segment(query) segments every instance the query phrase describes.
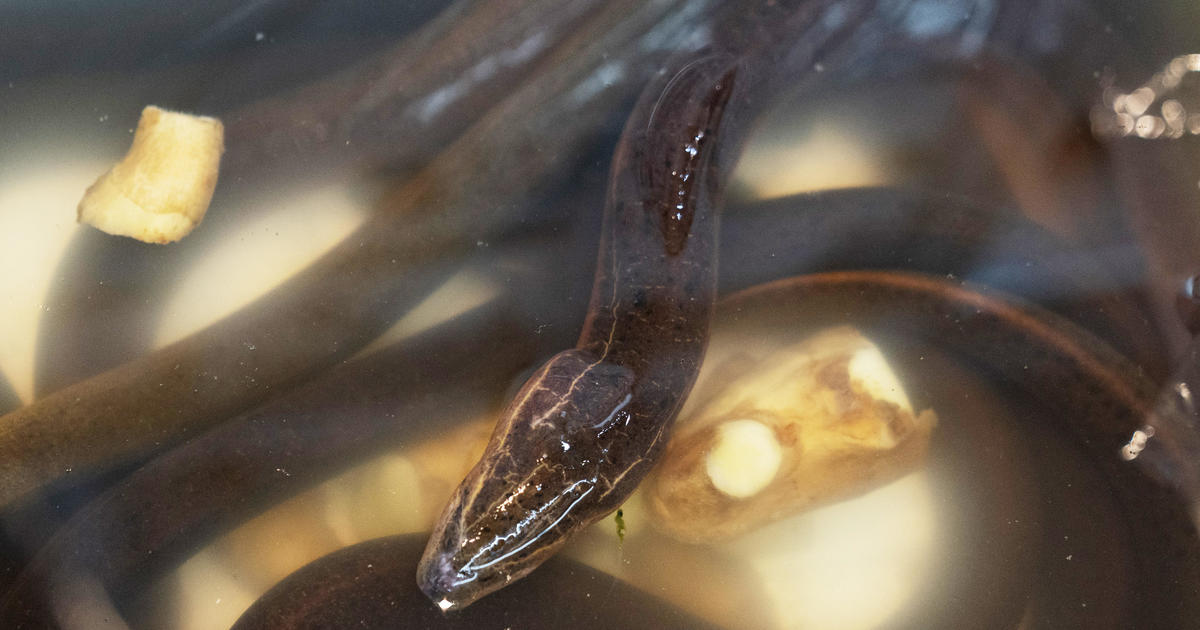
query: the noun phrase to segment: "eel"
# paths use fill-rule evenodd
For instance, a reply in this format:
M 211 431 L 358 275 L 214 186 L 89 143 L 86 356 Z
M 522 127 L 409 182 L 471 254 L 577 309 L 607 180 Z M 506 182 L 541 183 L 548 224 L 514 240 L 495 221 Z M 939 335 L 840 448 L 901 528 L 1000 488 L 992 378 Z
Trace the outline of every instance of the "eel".
M 0 619 L 16 628 L 49 626 L 47 577 L 86 564 L 121 609 L 131 595 L 199 548 L 252 515 L 329 474 L 331 462 L 349 466 L 371 451 L 362 444 L 415 439 L 419 432 L 453 424 L 444 404 L 475 396 L 461 392 L 478 378 L 499 388 L 508 385 L 505 374 L 519 363 L 568 344 L 569 325 L 582 309 L 562 305 L 586 300 L 591 276 L 584 270 L 592 243 L 581 236 L 518 263 L 504 258 L 479 264 L 532 270 L 509 283 L 515 330 L 506 329 L 499 314 L 470 316 L 430 332 L 428 336 L 339 368 L 148 463 L 73 516 L 37 556 L 11 592 L 0 578 Z M 1003 244 L 1018 242 L 1034 265 L 1017 267 L 1020 275 L 982 273 L 980 279 L 1012 295 L 1027 287 L 1055 286 L 1064 292 L 1055 309 L 1078 323 L 1080 311 L 1103 314 L 1065 297 L 1107 291 L 1091 273 L 1097 261 L 1025 220 L 956 198 L 889 189 L 831 191 L 768 201 L 731 204 L 722 217 L 718 275 L 721 296 L 808 269 L 899 268 L 943 277 L 970 278 L 1008 261 Z M 828 275 L 824 281 L 795 279 L 784 282 L 810 312 L 859 313 L 866 322 L 886 304 L 896 311 L 926 312 L 947 296 L 937 283 L 900 300 L 887 273 L 853 281 Z M 1060 363 L 1043 359 L 1011 374 L 1026 373 L 1031 382 L 1095 382 L 1099 391 L 1109 391 L 1098 375 L 1059 371 Z M 967 331 L 949 328 L 981 360 L 1009 360 L 1016 341 L 993 347 Z M 1107 321 L 1100 331 L 1109 343 L 1146 336 L 1141 329 Z M 722 298 L 717 316 L 732 317 L 745 301 L 736 295 Z M 449 363 L 448 351 L 473 365 L 448 369 L 428 365 L 425 356 Z M 410 408 L 422 399 L 411 414 L 402 410 L 376 414 L 365 409 L 385 401 Z M 1123 379 L 1145 379 L 1123 361 L 1108 367 Z M 282 467 L 291 474 L 280 483 L 276 455 L 285 439 L 289 444 Z M 963 305 L 962 310 L 998 311 L 1001 301 Z M 1081 258 L 1066 271 L 1049 263 L 1066 255 Z M 1115 402 L 1105 414 L 1126 414 L 1129 402 Z M 449 380 L 456 384 L 443 393 L 424 389 Z M 514 246 L 514 252 L 536 252 L 535 241 Z M 1018 329 L 1023 323 L 1000 316 L 998 325 Z M 1021 343 L 1046 347 L 1045 339 L 1036 335 Z M 501 403 L 498 388 L 479 394 Z M 775 300 L 779 294 L 759 291 L 759 301 Z M 822 245 L 820 235 L 833 235 L 836 246 Z M 564 279 L 563 268 L 579 271 L 576 278 Z M 172 497 L 169 510 L 152 509 Z M 1078 337 L 1079 333 L 1064 329 L 1059 336 Z M 526 352 L 530 343 L 540 344 L 533 353 Z M 13 580 L 21 564 L 12 565 Z M 548 272 L 552 260 L 560 269 Z M 410 427 L 416 421 L 428 429 Z
M 754 51 L 713 47 L 722 51 L 737 50 L 738 63 L 717 55 L 697 60 L 649 87 L 630 119 L 616 152 L 592 304 L 576 347 L 554 356 L 524 386 L 502 416 L 484 454 L 453 494 L 433 531 L 416 576 L 421 589 L 443 611 L 462 608 L 531 572 L 577 532 L 616 509 L 638 484 L 660 450 L 682 399 L 687 396 L 703 353 L 713 291 L 711 250 L 716 237 L 715 205 L 727 153 L 736 154 L 736 144 L 717 139 L 727 104 L 737 108 L 756 94 L 765 74 L 805 79 L 822 70 L 824 58 L 808 49 L 818 37 L 799 36 L 794 23 L 771 30 L 773 35 L 789 34 Z M 729 92 L 738 82 L 755 86 L 732 100 Z M 740 112 L 732 116 L 734 128 L 743 123 Z M 797 72 L 799 57 L 812 64 Z
M 495 239 L 547 218 L 536 209 L 536 188 L 574 165 L 562 156 L 580 155 L 601 132 L 613 113 L 651 73 L 656 61 L 676 51 L 694 49 L 678 37 L 705 24 L 713 28 L 741 19 L 731 4 L 716 3 L 699 11 L 684 11 L 686 2 L 645 3 L 638 0 L 612 0 L 569 42 L 548 57 L 549 69 L 502 100 L 415 177 L 381 202 L 383 209 L 324 256 L 252 304 L 185 339 L 67 387 L 0 418 L 0 510 L 21 502 L 48 485 L 72 484 L 139 462 L 308 378 L 371 342 L 432 287 L 447 256 L 475 249 L 477 241 Z M 615 63 L 622 74 L 609 85 L 600 81 Z M 498 160 L 504 155 L 522 155 L 521 160 Z
M 555 558 L 534 578 L 454 618 L 444 617 L 430 607 L 413 583 L 405 578 L 421 552 L 422 540 L 418 534 L 375 539 L 334 552 L 295 572 L 256 601 L 233 626 L 233 630 L 290 630 L 332 628 L 441 628 L 450 629 L 505 628 L 536 629 L 569 627 L 578 630 L 608 630 L 612 628 L 642 628 L 715 630 L 719 627 L 602 572 L 569 559 Z
M 83 508 L 38 551 L 13 586 L 0 594 L 0 628 L 55 628 L 64 588 L 73 582 L 94 580 L 120 609 L 133 596 L 216 537 L 276 503 L 302 491 L 384 449 L 426 437 L 466 419 L 486 413 L 500 404 L 513 375 L 532 362 L 539 340 L 519 323 L 512 300 L 502 299 L 414 337 L 333 368 L 320 377 L 149 462 Z
M 230 109 L 229 101 L 246 89 L 235 77 L 212 88 L 199 104 L 181 103 L 220 116 L 226 125 L 227 144 L 216 201 L 208 218 L 215 228 L 276 206 L 245 201 L 266 182 L 331 181 L 386 167 L 391 172 L 408 174 L 419 171 L 491 109 L 525 86 L 543 84 L 554 75 L 542 63 L 548 58 L 583 49 L 587 42 L 580 33 L 602 40 L 612 28 L 606 23 L 588 23 L 612 3 L 594 1 L 557 3 L 506 0 L 457 0 L 385 50 L 307 85 Z M 200 241 L 169 248 L 148 248 L 83 231 L 74 238 L 67 257 L 60 263 L 39 326 L 36 395 L 42 397 L 147 353 L 159 311 L 146 308 L 147 295 L 158 295 L 223 234 L 218 228 L 192 234 Z M 286 66 L 307 63 L 295 53 L 281 54 L 271 45 L 255 55 L 274 54 Z M 324 49 L 339 47 L 333 33 L 322 33 L 315 45 Z M 257 81 L 279 74 L 254 65 Z
M 695 379 L 705 348 L 715 295 L 716 204 L 725 165 L 716 162 L 716 137 L 735 85 L 740 59 L 715 52 L 692 61 L 666 79 L 666 88 L 647 89 L 631 117 L 615 152 L 595 283 L 585 325 L 575 348 L 555 354 L 525 384 L 502 415 L 480 461 L 457 488 L 438 521 L 418 569 L 418 586 L 444 610 L 462 607 L 528 573 L 555 553 L 572 535 L 617 508 L 637 486 L 666 442 L 667 431 Z
M 716 291 L 717 209 L 721 192 L 740 152 L 752 112 L 779 82 L 803 85 L 813 78 L 819 60 L 834 59 L 875 6 L 868 2 L 767 3 L 751 7 L 744 27 L 715 35 L 711 45 L 690 55 L 676 55 L 647 87 L 629 117 L 614 153 L 591 303 L 576 347 L 553 356 L 527 381 L 500 418 L 482 457 L 453 493 L 436 524 L 416 574 L 419 587 L 443 611 L 466 606 L 534 570 L 578 532 L 616 509 L 637 487 L 665 445 L 669 429 L 696 378 L 703 357 Z
M 932 347 L 953 357 L 1002 394 L 1000 399 L 1017 420 L 1005 429 L 1019 433 L 1042 464 L 1023 468 L 1016 476 L 1032 483 L 1036 515 L 1026 525 L 1042 539 L 1016 549 L 999 540 L 1020 526 L 1001 501 L 1006 489 L 972 498 L 951 493 L 949 522 L 967 523 L 979 543 L 966 543 L 944 529 L 945 540 L 972 548 L 951 554 L 964 571 L 948 571 L 939 583 L 926 586 L 923 606 L 915 619 L 897 619 L 891 627 L 962 627 L 965 619 L 980 619 L 979 601 L 960 607 L 963 582 L 992 594 L 1001 586 L 980 567 L 1032 561 L 1012 586 L 1022 617 L 1035 627 L 1146 628 L 1188 627 L 1200 608 L 1195 586 L 1200 577 L 1200 540 L 1194 523 L 1193 486 L 1183 480 L 1165 478 L 1141 459 L 1126 462 L 1119 450 L 1152 413 L 1160 387 L 1137 365 L 1072 320 L 984 286 L 952 278 L 910 272 L 861 270 L 820 273 L 770 281 L 721 299 L 722 316 L 760 330 L 811 330 L 835 324 L 850 324 L 879 342 L 905 379 L 912 400 L 944 401 L 968 395 L 942 372 L 928 371 L 922 347 Z M 1086 569 L 1064 570 L 1060 549 L 1085 542 L 1073 532 L 1065 541 L 1063 528 L 1094 531 L 1094 554 L 1122 564 L 1116 589 L 1103 588 Z M 968 433 L 965 440 L 933 445 L 939 461 L 951 458 L 978 459 L 998 447 Z M 1155 443 L 1146 448 L 1173 471 L 1185 473 L 1192 467 L 1185 454 L 1166 450 L 1187 442 Z M 1075 457 L 1088 468 L 1091 482 L 1084 484 L 1054 466 Z M 1075 445 L 1072 453 L 1061 452 L 1042 441 L 1046 430 Z M 1099 516 L 1107 509 L 1121 516 L 1118 528 L 1100 527 Z M 979 510 L 994 511 L 988 533 Z M 953 416 L 946 416 L 942 437 L 952 434 Z M 937 611 L 932 624 L 927 613 Z
M 224 160 L 225 171 L 261 183 L 263 174 L 279 171 L 308 176 L 315 172 L 385 167 L 398 172 L 415 172 L 464 131 L 485 111 L 511 93 L 513 86 L 533 81 L 545 72 L 542 62 L 558 53 L 560 46 L 582 48 L 578 32 L 595 32 L 587 22 L 612 5 L 606 0 L 456 0 L 394 45 L 324 79 L 223 113 L 229 144 Z M 219 107 L 222 96 L 228 99 L 232 91 L 218 87 L 205 101 Z

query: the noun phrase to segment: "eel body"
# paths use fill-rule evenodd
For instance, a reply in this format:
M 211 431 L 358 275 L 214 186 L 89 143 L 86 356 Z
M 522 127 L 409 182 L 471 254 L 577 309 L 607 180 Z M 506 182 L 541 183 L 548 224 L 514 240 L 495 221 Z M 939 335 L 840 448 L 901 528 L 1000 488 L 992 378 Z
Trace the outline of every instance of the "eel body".
M 442 630 L 475 630 L 479 628 L 519 628 L 523 630 L 542 630 L 567 626 L 575 630 L 603 630 L 642 627 L 670 630 L 719 630 L 716 626 L 594 568 L 567 559 L 555 557 L 530 579 L 453 617 L 442 616 L 426 601 L 414 583 L 405 580 L 421 551 L 423 542 L 415 535 L 402 535 L 368 541 L 344 548 L 310 563 L 279 583 L 249 608 L 231 630 L 313 630 L 333 628 L 436 628 Z M 608 597 L 593 596 L 598 592 L 608 592 Z
M 735 57 L 713 54 L 692 61 L 673 74 L 664 74 L 665 88 L 647 90 L 631 116 L 614 157 L 596 277 L 584 329 L 575 348 L 556 354 L 530 378 L 505 410 L 483 456 L 454 493 L 433 532 L 418 569 L 419 587 L 444 610 L 465 606 L 529 572 L 556 552 L 572 534 L 615 510 L 636 487 L 663 446 L 668 429 L 694 381 L 704 353 L 715 295 L 716 198 L 723 180 L 715 142 L 739 67 Z

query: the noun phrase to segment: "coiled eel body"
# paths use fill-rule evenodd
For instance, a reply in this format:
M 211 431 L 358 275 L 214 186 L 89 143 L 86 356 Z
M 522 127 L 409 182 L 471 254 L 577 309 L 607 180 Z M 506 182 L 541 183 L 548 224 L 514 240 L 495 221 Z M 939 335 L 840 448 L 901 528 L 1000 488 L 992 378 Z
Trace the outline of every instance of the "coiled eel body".
M 417 570 L 421 590 L 444 610 L 461 607 L 529 573 L 558 550 L 572 534 L 615 510 L 635 489 L 666 442 L 667 431 L 692 386 L 704 354 L 715 296 L 717 219 L 715 209 L 724 175 L 716 141 L 740 66 L 733 56 L 714 54 L 698 58 L 672 74 L 664 73 L 665 87 L 648 89 L 632 114 L 614 156 L 597 271 L 587 318 L 575 348 L 556 354 L 529 379 L 504 412 L 481 459 L 456 490 L 436 526 Z

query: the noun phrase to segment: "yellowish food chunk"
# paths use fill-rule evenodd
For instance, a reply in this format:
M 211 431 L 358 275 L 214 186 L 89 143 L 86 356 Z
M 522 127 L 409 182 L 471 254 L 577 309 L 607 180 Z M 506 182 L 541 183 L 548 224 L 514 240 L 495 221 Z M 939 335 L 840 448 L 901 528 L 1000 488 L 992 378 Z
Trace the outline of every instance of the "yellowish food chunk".
M 130 149 L 126 156 L 86 191 L 78 207 L 78 220 L 110 234 L 128 236 L 145 242 L 163 244 L 176 241 L 187 235 L 204 217 L 215 189 L 223 146 L 223 126 L 218 119 L 163 110 L 149 105 L 143 111 Z
M 777 351 L 757 362 L 738 361 L 736 375 L 719 383 L 703 382 L 698 389 L 713 388 L 670 443 L 645 488 L 656 527 L 686 542 L 712 542 L 726 539 L 799 512 L 855 496 L 914 471 L 923 464 L 937 416 L 930 410 L 915 414 L 900 382 L 877 347 L 854 329 L 841 326 Z M 713 373 L 731 374 L 718 366 Z

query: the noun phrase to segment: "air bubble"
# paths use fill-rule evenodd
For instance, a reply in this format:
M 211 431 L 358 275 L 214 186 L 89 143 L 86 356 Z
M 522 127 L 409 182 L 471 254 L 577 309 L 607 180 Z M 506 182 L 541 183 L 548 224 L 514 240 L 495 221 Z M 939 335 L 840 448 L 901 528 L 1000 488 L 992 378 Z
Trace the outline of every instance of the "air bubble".
M 1150 438 L 1154 437 L 1155 431 L 1154 427 L 1147 425 L 1138 430 L 1135 430 L 1129 442 L 1120 449 L 1121 456 L 1124 460 L 1129 461 L 1135 460 L 1145 448 Z
M 1153 102 L 1156 96 L 1154 92 L 1151 88 L 1143 86 L 1127 96 L 1123 101 L 1125 111 L 1134 116 L 1140 116 L 1145 113 Z
M 1141 138 L 1150 139 L 1159 138 L 1165 129 L 1165 122 L 1157 116 L 1143 115 L 1137 119 L 1134 129 L 1136 134 Z

